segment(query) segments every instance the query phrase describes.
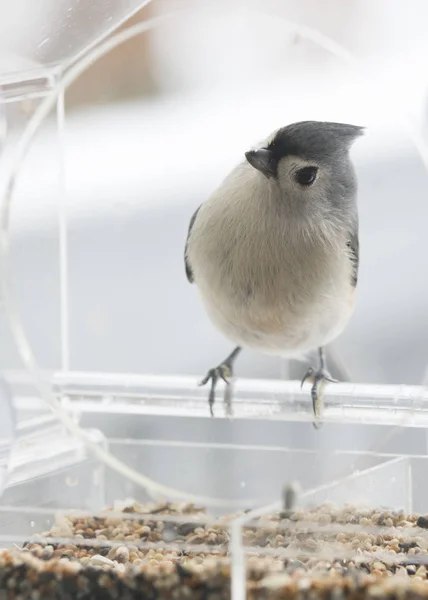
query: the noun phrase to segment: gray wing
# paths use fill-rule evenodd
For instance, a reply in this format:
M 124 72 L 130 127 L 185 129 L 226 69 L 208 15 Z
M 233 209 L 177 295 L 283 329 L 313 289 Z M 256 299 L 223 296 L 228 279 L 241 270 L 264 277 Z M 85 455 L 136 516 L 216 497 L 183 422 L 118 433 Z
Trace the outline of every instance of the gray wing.
M 193 273 L 189 262 L 187 256 L 187 249 L 189 237 L 196 219 L 198 213 L 201 207 L 200 205 L 191 218 L 188 230 L 185 246 L 184 254 L 185 270 L 187 278 L 190 284 L 194 282 Z
M 359 244 L 358 229 L 356 232 L 352 233 L 347 244 L 350 251 L 350 257 L 352 264 L 352 283 L 353 287 L 356 287 L 358 280 L 359 258 Z

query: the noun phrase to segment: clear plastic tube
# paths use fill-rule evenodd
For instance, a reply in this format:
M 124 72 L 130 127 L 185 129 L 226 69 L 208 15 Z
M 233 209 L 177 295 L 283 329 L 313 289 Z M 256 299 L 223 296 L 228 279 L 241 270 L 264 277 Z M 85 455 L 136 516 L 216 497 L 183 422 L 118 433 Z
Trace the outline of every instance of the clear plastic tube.
M 65 117 L 65 100 L 64 91 L 59 94 L 57 102 L 58 157 L 59 169 L 59 191 L 58 214 L 59 240 L 59 265 L 60 287 L 60 319 L 61 353 L 61 370 L 68 371 L 70 367 L 69 323 L 68 264 L 68 246 L 67 213 L 66 178 L 65 169 L 65 141 L 64 137 Z

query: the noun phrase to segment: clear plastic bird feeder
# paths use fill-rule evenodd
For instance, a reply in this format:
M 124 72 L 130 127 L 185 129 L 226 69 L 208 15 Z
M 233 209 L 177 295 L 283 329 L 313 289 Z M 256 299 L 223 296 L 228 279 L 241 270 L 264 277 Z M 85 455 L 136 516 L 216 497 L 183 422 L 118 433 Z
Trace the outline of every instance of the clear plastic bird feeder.
M 38 574 L 57 564 L 65 594 L 80 594 L 72 569 L 86 579 L 88 567 L 105 576 L 85 586 L 133 586 L 131 574 L 150 578 L 150 567 L 171 575 L 170 586 L 206 586 L 237 599 L 258 590 L 268 596 L 297 585 L 324 586 L 328 570 L 331 583 L 355 568 L 411 578 L 405 585 L 418 585 L 428 555 L 424 523 L 413 515 L 427 511 L 428 501 L 425 482 L 428 391 L 414 375 L 410 358 L 403 377 L 381 365 L 371 384 L 372 350 L 354 332 L 334 349 L 354 366 L 357 382 L 329 385 L 325 394 L 324 427 L 313 431 L 310 396 L 297 382 L 274 378 L 254 360 L 244 364 L 247 376 L 236 381 L 232 419 L 227 416 L 219 396 L 215 420 L 209 417 L 206 389 L 197 387 L 198 377 L 221 356 L 221 343 L 199 312 L 195 290 L 186 287 L 182 257 L 187 221 L 199 201 L 256 138 L 284 122 L 306 118 L 358 121 L 365 126 L 394 117 L 402 135 L 390 158 L 392 162 L 403 138 L 413 149 L 405 156 L 419 162 L 418 187 L 409 206 L 425 193 L 423 164 L 428 165 L 424 139 L 397 99 L 379 117 L 382 103 L 371 65 L 382 66 L 382 52 L 393 51 L 387 34 L 382 49 L 376 48 L 373 35 L 362 49 L 347 15 L 315 19 L 309 0 L 303 6 L 236 2 L 205 6 L 135 1 L 81 2 L 42 2 L 36 8 L 21 0 L 0 11 L 0 211 L 2 307 L 0 353 L 8 386 L 1 387 L 0 546 L 26 548 L 0 555 L 0 570 L 6 579 L 15 573 Z M 64 105 L 68 89 L 91 65 L 114 49 L 155 30 L 151 45 L 164 97 L 110 111 L 100 108 L 68 118 Z M 364 147 L 354 159 L 361 174 L 360 197 L 373 192 L 370 167 L 379 148 Z M 370 206 L 362 200 L 362 236 L 379 266 L 388 259 L 388 235 L 373 245 L 373 234 L 365 232 Z M 362 256 L 362 304 L 379 308 L 383 285 L 365 268 Z M 284 485 L 297 480 L 302 490 L 291 509 L 281 502 Z M 150 3 L 152 16 L 117 31 L 133 15 Z M 204 68 L 209 46 L 230 66 Z M 401 251 L 422 261 L 416 242 L 402 236 Z M 380 15 L 366 7 L 360 24 L 370 32 Z M 417 29 L 411 46 L 411 22 L 402 24 L 413 52 L 423 44 Z M 200 76 L 201 89 L 181 97 L 177 91 L 184 82 L 191 89 Z M 368 333 L 374 322 L 357 315 Z M 342 39 L 345 20 L 350 39 Z M 311 77 L 300 77 L 305 64 Z M 399 292 L 390 305 L 399 306 Z M 210 85 L 216 76 L 223 86 Z M 214 48 L 220 34 L 224 44 Z M 386 131 L 380 127 L 378 145 Z M 401 215 L 401 205 L 390 212 Z

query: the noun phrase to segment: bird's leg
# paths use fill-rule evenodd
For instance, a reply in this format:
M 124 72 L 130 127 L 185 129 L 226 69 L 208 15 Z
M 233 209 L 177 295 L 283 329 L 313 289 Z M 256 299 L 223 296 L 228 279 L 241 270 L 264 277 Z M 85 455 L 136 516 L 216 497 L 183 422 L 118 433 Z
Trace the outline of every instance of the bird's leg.
M 320 419 L 322 410 L 322 394 L 324 386 L 328 382 L 336 383 L 338 380 L 333 379 L 327 369 L 326 362 L 325 351 L 323 347 L 318 348 L 320 364 L 319 368 L 316 372 L 311 366 L 307 371 L 302 379 L 301 386 L 302 387 L 306 380 L 312 380 L 313 384 L 311 389 L 311 393 L 314 415 L 317 421 Z
M 226 383 L 225 402 L 230 411 L 231 399 L 231 380 L 233 377 L 233 366 L 236 359 L 242 348 L 237 346 L 225 360 L 221 364 L 214 368 L 210 369 L 199 385 L 203 386 L 204 385 L 211 381 L 211 387 L 209 395 L 209 404 L 211 416 L 214 416 L 213 407 L 215 400 L 215 392 L 217 384 L 220 378 Z

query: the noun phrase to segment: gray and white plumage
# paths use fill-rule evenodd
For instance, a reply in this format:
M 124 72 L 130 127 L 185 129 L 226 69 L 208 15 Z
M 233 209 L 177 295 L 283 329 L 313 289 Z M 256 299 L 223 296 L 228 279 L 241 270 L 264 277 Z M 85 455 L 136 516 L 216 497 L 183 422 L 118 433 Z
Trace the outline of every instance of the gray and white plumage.
M 185 266 L 188 279 L 197 285 L 209 317 L 224 335 L 239 346 L 257 348 L 266 353 L 289 357 L 299 357 L 314 349 L 328 344 L 342 332 L 352 314 L 354 303 L 354 290 L 357 283 L 359 255 L 357 206 L 356 202 L 357 182 L 349 151 L 353 141 L 364 132 L 361 127 L 337 123 L 306 121 L 282 127 L 256 148 L 246 153 L 246 160 L 236 167 L 192 217 L 185 246 Z

